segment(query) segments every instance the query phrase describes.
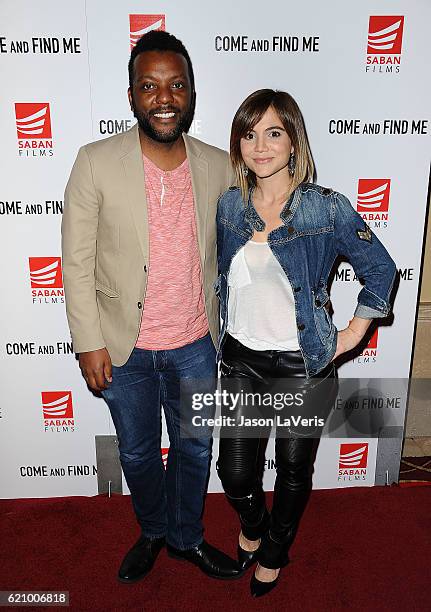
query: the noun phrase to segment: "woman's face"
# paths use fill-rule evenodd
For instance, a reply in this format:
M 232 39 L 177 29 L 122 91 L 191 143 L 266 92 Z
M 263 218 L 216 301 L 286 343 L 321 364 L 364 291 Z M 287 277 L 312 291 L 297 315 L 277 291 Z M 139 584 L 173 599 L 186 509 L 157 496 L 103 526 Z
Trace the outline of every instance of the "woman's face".
M 247 167 L 255 173 L 258 178 L 267 178 L 285 169 L 288 173 L 287 166 L 290 156 L 293 151 L 293 147 L 290 139 L 276 111 L 270 106 L 260 120 L 248 134 L 241 138 L 240 147 L 243 160 Z

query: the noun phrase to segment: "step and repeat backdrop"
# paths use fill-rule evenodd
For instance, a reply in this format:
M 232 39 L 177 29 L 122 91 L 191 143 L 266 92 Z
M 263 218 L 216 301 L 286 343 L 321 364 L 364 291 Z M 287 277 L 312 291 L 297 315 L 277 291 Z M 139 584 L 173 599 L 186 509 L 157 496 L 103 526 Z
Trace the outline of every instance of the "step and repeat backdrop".
M 420 275 L 429 170 L 429 84 L 427 64 L 431 7 L 427 1 L 346 3 L 342 0 L 275 1 L 268 3 L 220 0 L 215 3 L 95 0 L 67 2 L 2 0 L 0 7 L 0 61 L 2 73 L 1 128 L 0 241 L 3 287 L 1 303 L 0 495 L 4 498 L 91 495 L 98 493 L 95 437 L 116 434 L 103 400 L 90 394 L 80 373 L 69 335 L 65 314 L 60 239 L 64 187 L 80 145 L 124 131 L 134 124 L 127 100 L 129 52 L 140 36 L 151 29 L 166 29 L 184 41 L 194 64 L 197 89 L 197 108 L 190 134 L 227 150 L 232 117 L 242 100 L 252 91 L 265 87 L 286 90 L 296 98 L 303 112 L 320 182 L 345 194 L 394 257 L 401 275 L 392 321 L 377 328 L 361 354 L 339 368 L 340 378 L 365 380 L 365 388 L 380 388 L 387 379 L 406 379 L 409 374 Z M 340 430 L 339 436 L 322 439 L 315 466 L 314 488 L 329 488 L 375 484 L 379 439 Z M 360 285 L 349 263 L 342 263 L 335 273 L 331 293 L 335 324 L 345 328 L 353 314 Z M 390 408 L 394 426 L 403 431 L 407 394 L 390 385 L 384 407 L 377 402 L 373 409 Z M 265 487 L 272 488 L 274 476 L 273 444 L 268 445 Z M 213 460 L 209 491 L 221 491 Z M 160 449 L 165 459 L 169 451 L 169 441 L 164 431 Z M 400 438 L 390 461 L 399 461 Z

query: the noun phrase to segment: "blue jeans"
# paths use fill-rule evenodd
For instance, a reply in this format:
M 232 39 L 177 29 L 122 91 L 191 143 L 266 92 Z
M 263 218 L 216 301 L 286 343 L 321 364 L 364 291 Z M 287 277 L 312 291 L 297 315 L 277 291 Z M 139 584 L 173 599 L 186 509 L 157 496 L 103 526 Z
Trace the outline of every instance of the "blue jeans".
M 207 392 L 213 392 L 216 386 L 216 370 L 215 351 L 210 335 L 206 336 L 188 345 L 176 349 L 155 351 L 134 348 L 126 364 L 120 367 L 113 366 L 112 383 L 102 394 L 108 405 L 117 433 L 122 468 L 129 487 L 136 516 L 145 536 L 153 538 L 166 537 L 168 543 L 181 550 L 188 549 L 201 543 L 203 538 L 202 513 L 208 478 L 211 455 L 212 433 L 209 428 L 204 437 L 188 438 L 180 436 L 180 411 L 185 410 L 192 412 L 191 406 L 180 402 L 180 384 L 184 384 L 184 379 L 192 379 L 189 384 L 193 387 L 193 379 L 206 379 Z M 161 454 L 161 409 L 163 405 L 170 442 L 166 471 L 163 465 Z M 204 416 L 212 417 L 214 409 L 209 409 L 199 412 Z

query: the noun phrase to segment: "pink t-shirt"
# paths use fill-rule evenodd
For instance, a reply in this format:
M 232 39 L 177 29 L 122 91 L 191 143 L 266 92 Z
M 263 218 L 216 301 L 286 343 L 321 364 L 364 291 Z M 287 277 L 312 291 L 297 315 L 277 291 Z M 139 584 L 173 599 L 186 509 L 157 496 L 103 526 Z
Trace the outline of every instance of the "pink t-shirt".
M 161 170 L 150 160 L 144 156 L 145 180 L 149 227 L 149 267 L 146 293 L 140 331 L 135 347 L 151 350 L 174 349 L 188 344 L 204 336 L 209 330 L 206 316 L 196 226 L 194 201 L 190 171 L 187 158 L 179 167 L 171 171 Z

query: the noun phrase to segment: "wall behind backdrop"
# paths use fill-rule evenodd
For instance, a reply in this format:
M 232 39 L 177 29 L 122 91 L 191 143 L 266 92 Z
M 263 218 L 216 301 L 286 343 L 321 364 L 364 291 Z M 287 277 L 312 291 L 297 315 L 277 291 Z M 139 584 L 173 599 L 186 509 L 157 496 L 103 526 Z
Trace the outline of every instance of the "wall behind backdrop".
M 295 97 L 303 112 L 318 173 L 318 183 L 345 193 L 395 259 L 401 275 L 392 325 L 380 326 L 361 355 L 339 369 L 340 378 L 360 378 L 377 387 L 380 379 L 405 379 L 409 375 L 422 249 L 429 169 L 429 84 L 427 64 L 431 7 L 425 0 L 347 3 L 341 0 L 296 2 L 281 0 L 265 3 L 222 0 L 209 3 L 153 1 L 77 0 L 73 2 L 3 0 L 0 7 L 0 61 L 2 70 L 0 219 L 3 289 L 1 307 L 0 496 L 7 498 L 97 494 L 95 436 L 115 434 L 105 403 L 87 390 L 74 356 L 66 321 L 61 273 L 60 232 L 64 188 L 79 146 L 125 130 L 134 123 L 127 101 L 127 64 L 131 47 L 146 30 L 164 28 L 183 40 L 193 60 L 197 86 L 197 110 L 190 134 L 226 150 L 233 114 L 242 100 L 253 90 L 268 87 L 287 90 Z M 353 439 L 343 437 L 322 439 L 315 467 L 314 488 L 327 488 L 375 484 L 379 440 L 358 435 Z M 352 317 L 360 285 L 349 265 L 343 262 L 336 273 L 331 292 L 335 324 L 343 329 Z M 273 446 L 269 444 L 265 486 L 271 489 L 274 477 Z M 406 398 L 403 392 L 393 422 L 403 428 Z M 209 491 L 221 490 L 213 463 Z M 170 444 L 164 432 L 161 451 L 166 456 Z M 393 460 L 399 461 L 400 439 Z
M 428 213 L 428 220 L 426 232 L 425 245 L 424 257 L 423 266 L 423 273 L 421 289 L 420 294 L 420 301 L 421 303 L 425 302 L 430 303 L 431 301 L 431 225 Z M 428 202 L 428 210 L 430 205 L 430 202 Z

